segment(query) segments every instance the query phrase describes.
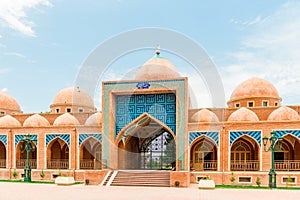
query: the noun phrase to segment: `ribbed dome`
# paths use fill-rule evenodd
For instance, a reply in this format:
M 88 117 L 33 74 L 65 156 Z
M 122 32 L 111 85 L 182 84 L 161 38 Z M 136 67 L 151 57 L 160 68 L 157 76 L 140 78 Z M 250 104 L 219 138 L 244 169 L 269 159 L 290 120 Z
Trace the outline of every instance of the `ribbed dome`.
M 252 111 L 244 107 L 242 108 L 241 108 L 232 113 L 229 117 L 227 121 L 251 121 L 256 122 L 254 121 L 259 121 L 259 119 L 256 114 Z
M 152 58 L 149 60 L 139 69 L 135 78 L 137 80 L 161 80 L 168 79 L 177 78 L 181 77 L 179 73 L 177 71 L 175 66 L 168 60 L 159 56 L 155 56 L 157 57 Z
M 84 106 L 93 108 L 94 106 L 93 100 L 92 99 L 89 95 L 89 94 L 82 90 L 74 87 L 70 87 L 68 88 L 62 89 L 61 91 L 57 93 L 55 97 L 51 106 L 60 105 L 69 105 Z
M 92 115 L 86 120 L 85 125 L 88 126 L 100 126 L 102 118 L 102 113 L 96 113 Z
M 293 121 L 300 120 L 300 117 L 298 113 L 294 110 L 288 107 L 283 106 L 275 110 L 269 115 L 268 120 L 271 121 L 276 121 L 289 120 Z
M 9 115 L 6 115 L 0 118 L 0 127 L 20 127 L 21 125 L 19 121 L 15 118 Z
M 239 99 L 251 97 L 273 97 L 280 98 L 276 89 L 271 83 L 263 79 L 254 77 L 245 81 L 236 87 L 231 96 L 230 101 L 232 101 L 236 99 Z
M 5 93 L 1 91 L 0 92 L 0 111 L 10 111 L 5 113 L 17 112 L 21 112 L 20 106 L 19 105 L 15 98 L 10 95 Z
M 50 124 L 48 120 L 44 117 L 38 114 L 35 114 L 31 116 L 26 119 L 23 124 L 24 127 L 39 127 L 50 126 Z
M 56 118 L 53 124 L 55 126 L 65 126 L 78 125 L 80 124 L 78 120 L 72 115 L 68 113 L 64 113 L 66 114 L 63 114 Z
M 219 122 L 219 120 L 217 116 L 213 112 L 206 109 L 201 109 L 201 110 L 197 112 L 191 117 L 191 121 L 194 122 Z

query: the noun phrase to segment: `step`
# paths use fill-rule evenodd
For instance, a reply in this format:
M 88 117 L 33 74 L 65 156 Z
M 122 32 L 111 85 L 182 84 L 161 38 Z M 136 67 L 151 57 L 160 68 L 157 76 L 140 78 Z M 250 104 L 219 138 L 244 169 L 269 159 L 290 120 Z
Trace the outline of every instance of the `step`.
M 170 185 L 170 176 L 169 172 L 151 171 L 126 171 L 120 170 L 113 179 L 110 185 L 113 186 L 143 186 L 150 187 L 148 186 L 155 187 L 169 187 Z

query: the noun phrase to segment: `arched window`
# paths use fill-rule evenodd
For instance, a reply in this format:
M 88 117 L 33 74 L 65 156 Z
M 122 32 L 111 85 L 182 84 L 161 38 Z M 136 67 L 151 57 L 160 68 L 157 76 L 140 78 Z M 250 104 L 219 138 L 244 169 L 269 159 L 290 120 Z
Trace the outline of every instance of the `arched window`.
M 101 169 L 102 155 L 102 147 L 101 143 L 94 138 L 89 138 L 81 144 L 80 151 L 80 169 Z
M 0 141 L 0 168 L 6 168 L 6 148 L 2 141 Z
M 69 148 L 65 141 L 64 141 L 59 138 L 57 138 L 48 145 L 47 152 L 47 168 L 50 169 L 68 169 L 69 167 Z
M 238 139 L 232 144 L 230 157 L 231 161 L 231 165 L 230 166 L 232 171 L 255 171 L 259 170 L 259 164 L 258 155 L 259 149 L 258 145 L 252 138 L 245 136 L 242 137 Z
M 208 139 L 206 138 L 200 140 L 194 145 L 193 145 L 191 153 L 191 169 L 194 170 L 198 171 L 209 170 L 217 170 L 217 149 L 214 143 Z

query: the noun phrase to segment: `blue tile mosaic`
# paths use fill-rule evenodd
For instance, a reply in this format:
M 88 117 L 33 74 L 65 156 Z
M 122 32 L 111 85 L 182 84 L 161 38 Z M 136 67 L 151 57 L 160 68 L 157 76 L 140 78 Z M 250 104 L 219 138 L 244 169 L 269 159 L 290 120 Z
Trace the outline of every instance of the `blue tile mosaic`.
M 78 145 L 79 147 L 87 138 L 92 137 L 99 141 L 101 144 L 102 142 L 102 134 L 79 134 Z
M 231 131 L 230 134 L 230 144 L 231 146 L 233 142 L 238 138 L 243 135 L 247 135 L 251 137 L 257 141 L 260 146 L 261 146 L 261 131 Z
M 214 142 L 215 140 L 215 142 L 219 147 L 219 132 L 189 132 L 189 144 L 192 144 L 192 142 L 201 136 L 204 135 L 207 137 L 211 138 Z
M 135 119 L 145 112 L 149 113 L 152 116 L 163 123 L 167 126 L 176 134 L 176 95 L 173 93 L 165 93 L 161 94 L 144 94 L 122 95 L 115 96 L 115 138 L 122 128 L 123 128 Z
M 0 141 L 2 141 L 4 145 L 7 145 L 7 136 L 5 135 L 0 135 Z
M 56 138 L 60 138 L 66 142 L 69 147 L 70 147 L 70 134 L 47 134 L 46 137 L 46 145 L 48 148 L 48 145 L 52 140 Z
M 276 136 L 280 137 L 284 137 L 285 135 L 290 134 L 300 139 L 300 130 L 276 130 L 275 133 L 276 131 Z
M 28 135 L 28 134 L 24 135 L 26 134 L 22 135 L 15 135 L 15 147 L 16 147 L 20 140 L 24 138 L 24 137 Z M 31 135 L 31 139 L 37 140 L 36 145 L 38 145 L 38 136 L 36 135 L 32 135 L 30 134 Z

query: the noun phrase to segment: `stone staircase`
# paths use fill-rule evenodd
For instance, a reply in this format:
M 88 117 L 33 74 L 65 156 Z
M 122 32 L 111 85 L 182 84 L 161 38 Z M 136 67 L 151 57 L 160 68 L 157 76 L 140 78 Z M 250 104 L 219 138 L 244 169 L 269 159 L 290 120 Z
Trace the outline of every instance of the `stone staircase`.
M 109 171 L 103 181 L 100 185 L 103 186 L 108 186 L 109 181 L 111 178 L 114 172 L 115 171 Z
M 118 171 L 118 172 L 114 177 L 113 175 L 113 180 L 110 180 L 110 185 L 113 186 L 139 186 L 160 187 L 170 187 L 170 173 L 167 171 L 161 171 L 131 170 L 121 170 L 123 171 Z

